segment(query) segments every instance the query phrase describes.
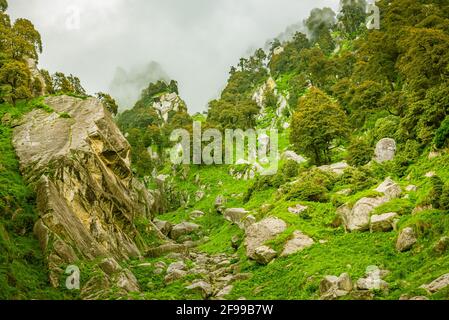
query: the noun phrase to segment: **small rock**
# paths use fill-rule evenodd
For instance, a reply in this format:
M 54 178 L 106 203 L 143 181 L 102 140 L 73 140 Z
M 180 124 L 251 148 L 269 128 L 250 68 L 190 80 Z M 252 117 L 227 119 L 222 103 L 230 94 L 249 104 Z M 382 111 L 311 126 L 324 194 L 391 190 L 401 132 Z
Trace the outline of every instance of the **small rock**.
M 168 284 L 170 283 L 181 279 L 187 276 L 187 272 L 182 270 L 174 270 L 174 271 L 167 274 L 164 279 L 166 281 L 164 282 Z
M 435 252 L 440 255 L 445 253 L 449 247 L 449 237 L 445 236 L 444 236 L 435 244 L 433 248 L 434 252 Z
M 417 297 L 413 297 L 408 300 L 415 301 L 427 301 L 430 299 L 424 296 L 415 296 Z
M 302 204 L 298 204 L 294 207 L 289 207 L 288 210 L 290 213 L 298 215 L 302 213 L 307 210 L 308 210 L 308 207 L 306 206 L 300 205 Z
M 343 189 L 345 190 L 338 191 L 336 194 L 338 195 L 347 196 L 351 195 L 353 191 L 350 189 Z
M 406 187 L 406 191 L 409 192 L 416 192 L 418 189 L 419 188 L 415 185 L 410 185 Z
M 308 161 L 303 157 L 297 154 L 293 151 L 287 151 L 282 154 L 282 159 L 287 160 L 295 161 L 296 163 L 300 164 Z
M 261 246 L 255 249 L 254 257 L 257 262 L 261 264 L 265 265 L 269 263 L 274 259 L 276 258 L 277 254 L 277 252 L 267 246 Z
M 159 268 L 164 269 L 167 267 L 166 263 L 162 261 L 158 261 L 160 262 L 156 262 L 154 265 L 155 268 Z
M 246 249 L 247 256 L 252 259 L 255 259 L 255 250 L 259 247 L 264 245 L 266 241 L 273 240 L 277 236 L 282 233 L 287 229 L 287 224 L 282 220 L 278 218 L 273 217 L 269 217 L 257 223 L 255 223 L 246 228 L 246 237 L 245 241 Z
M 414 246 L 417 241 L 417 237 L 413 229 L 414 228 L 408 227 L 404 229 L 403 229 L 400 234 L 397 240 L 396 245 L 396 249 L 400 252 L 404 252 L 409 250 Z
M 234 285 L 228 285 L 218 292 L 216 295 L 217 298 L 224 298 L 229 295 L 230 295 L 234 287 L 232 286 Z
M 152 272 L 156 275 L 160 275 L 164 273 L 164 269 L 160 268 L 157 268 Z
M 224 211 L 224 207 L 226 203 L 226 199 L 222 196 L 218 196 L 215 201 L 215 207 L 217 211 L 217 212 L 222 213 Z
M 366 277 L 362 278 L 357 281 L 356 286 L 358 290 L 370 290 L 368 291 L 377 290 L 381 290 L 387 292 L 389 288 L 389 284 L 382 279 L 389 272 L 385 270 L 380 270 L 377 266 L 372 266 L 367 268 Z
M 196 210 L 196 211 L 191 212 L 190 214 L 190 218 L 195 220 L 196 219 L 203 217 L 205 214 L 204 212 Z
M 386 214 L 378 215 L 373 215 L 371 218 L 370 227 L 370 231 L 373 232 L 388 232 L 394 229 L 395 218 L 399 217 L 397 213 L 384 213 Z
M 159 231 L 166 236 L 168 236 L 172 230 L 173 226 L 170 222 L 169 222 L 156 219 L 154 221 L 155 226 L 157 227 Z
M 249 227 L 257 222 L 256 218 L 252 215 L 248 215 L 243 221 L 243 226 L 246 231 Z
M 321 281 L 320 286 L 321 300 L 333 300 L 348 295 L 352 291 L 353 287 L 352 281 L 350 277 L 346 272 L 339 277 L 333 276 L 327 276 Z
M 185 288 L 192 291 L 196 291 L 202 294 L 203 299 L 207 299 L 212 296 L 213 292 L 213 288 L 212 288 L 211 284 L 208 283 L 202 280 L 201 280 L 193 283 L 189 286 Z
M 206 195 L 204 191 L 199 191 L 197 192 L 196 192 L 195 196 L 195 200 L 198 202 L 202 200 L 205 196 Z
M 284 250 L 281 256 L 286 256 L 294 254 L 312 246 L 315 243 L 314 240 L 306 235 L 299 231 L 295 231 L 293 235 L 293 239 L 287 242 L 284 248 Z
M 237 250 L 239 248 L 241 241 L 240 237 L 235 235 L 231 239 L 231 245 L 233 249 Z
M 402 191 L 401 187 L 390 178 L 387 178 L 380 186 L 374 190 L 380 193 L 384 193 L 387 196 L 389 200 L 395 199 L 400 197 Z
M 224 213 L 224 218 L 232 223 L 244 228 L 242 221 L 249 213 L 249 212 L 242 208 L 229 208 L 231 209 L 226 209 Z
M 432 210 L 433 208 L 433 206 L 431 205 L 427 205 L 425 206 L 418 206 L 412 211 L 412 215 L 416 215 L 417 214 L 428 210 Z
M 426 179 L 427 178 L 431 178 L 435 176 L 436 176 L 436 172 L 432 171 L 428 172 L 425 174 Z
M 167 270 L 167 273 L 171 273 L 177 270 L 179 270 L 183 271 L 187 270 L 187 268 L 186 264 L 182 261 L 177 261 L 179 262 L 175 262 L 171 264 L 170 264 Z

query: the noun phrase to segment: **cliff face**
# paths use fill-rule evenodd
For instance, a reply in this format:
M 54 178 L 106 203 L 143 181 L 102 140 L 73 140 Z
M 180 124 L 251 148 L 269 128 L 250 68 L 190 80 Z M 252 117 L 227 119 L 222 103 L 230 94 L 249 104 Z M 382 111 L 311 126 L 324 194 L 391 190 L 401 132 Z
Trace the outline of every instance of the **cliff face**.
M 131 272 L 122 269 L 117 262 L 131 258 L 139 258 L 148 247 L 135 227 L 135 219 L 152 219 L 152 209 L 155 200 L 134 177 L 130 165 L 130 146 L 117 127 L 101 102 L 93 98 L 83 100 L 66 96 L 47 98 L 45 102 L 54 112 L 36 109 L 25 116 L 21 125 L 14 129 L 13 143 L 20 161 L 21 170 L 25 178 L 35 189 L 40 217 L 35 226 L 35 233 L 48 260 L 51 284 L 56 287 L 60 284 L 65 268 L 80 261 L 99 261 L 100 279 L 89 281 L 86 287 L 96 287 L 94 281 L 101 281 L 103 287 L 105 282 L 111 287 L 117 287 L 126 292 L 139 290 L 135 279 Z M 149 222 L 148 231 L 158 233 Z

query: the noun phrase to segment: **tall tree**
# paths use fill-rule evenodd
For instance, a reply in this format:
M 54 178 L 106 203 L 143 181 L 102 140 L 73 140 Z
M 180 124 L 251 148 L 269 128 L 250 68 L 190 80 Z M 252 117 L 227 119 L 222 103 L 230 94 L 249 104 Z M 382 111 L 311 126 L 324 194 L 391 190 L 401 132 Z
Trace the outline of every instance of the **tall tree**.
M 293 117 L 292 122 L 290 139 L 294 146 L 297 152 L 301 153 L 310 158 L 313 163 L 319 165 L 325 164 L 331 161 L 330 153 L 332 144 L 337 140 L 346 138 L 349 133 L 349 128 L 346 115 L 339 105 L 323 92 L 316 88 L 311 88 L 309 92 L 300 100 L 298 108 Z
M 0 69 L 0 97 L 2 100 L 15 105 L 18 100 L 24 99 L 28 99 L 32 97 L 31 84 L 31 75 L 29 70 L 26 64 L 22 62 L 18 61 L 9 61 L 3 65 Z

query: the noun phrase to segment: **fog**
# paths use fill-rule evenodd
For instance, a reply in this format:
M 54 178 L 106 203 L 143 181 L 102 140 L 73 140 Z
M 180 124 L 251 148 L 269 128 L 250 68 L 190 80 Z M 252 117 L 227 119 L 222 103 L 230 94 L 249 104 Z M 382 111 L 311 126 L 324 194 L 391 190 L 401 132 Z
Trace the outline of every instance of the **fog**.
M 109 92 L 116 96 L 123 107 L 131 107 L 134 97 L 146 86 L 145 82 L 167 77 L 178 81 L 181 96 L 186 101 L 191 112 L 200 112 L 205 110 L 208 102 L 219 94 L 226 82 L 230 66 L 237 64 L 239 59 L 259 47 L 264 47 L 267 41 L 285 32 L 290 25 L 290 31 L 296 30 L 314 7 L 330 7 L 337 11 L 339 0 L 150 0 L 9 0 L 9 14 L 14 18 L 22 17 L 30 19 L 41 33 L 44 44 L 44 51 L 40 59 L 40 67 L 47 69 L 51 72 L 60 71 L 77 75 L 89 93 L 101 91 Z

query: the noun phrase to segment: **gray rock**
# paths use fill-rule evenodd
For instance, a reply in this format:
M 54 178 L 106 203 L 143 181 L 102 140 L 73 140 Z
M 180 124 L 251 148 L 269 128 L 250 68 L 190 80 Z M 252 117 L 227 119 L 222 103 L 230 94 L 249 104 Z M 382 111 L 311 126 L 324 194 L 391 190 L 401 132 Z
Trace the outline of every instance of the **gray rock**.
M 290 160 L 295 162 L 299 164 L 307 162 L 307 160 L 303 157 L 297 154 L 293 151 L 285 151 L 282 155 L 282 159 L 286 160 Z
M 374 190 L 380 193 L 384 193 L 386 197 L 390 200 L 394 199 L 399 198 L 402 193 L 402 190 L 400 186 L 394 182 L 391 178 L 387 178 L 380 186 Z
M 397 148 L 395 140 L 389 138 L 385 138 L 385 139 L 380 140 L 376 146 L 374 159 L 376 162 L 381 163 L 394 160 Z
M 302 213 L 307 210 L 308 210 L 308 207 L 306 206 L 300 205 L 302 204 L 298 204 L 294 207 L 289 207 L 288 210 L 290 213 L 298 215 Z
M 222 196 L 218 196 L 215 201 L 215 207 L 217 211 L 217 212 L 222 213 L 224 211 L 224 207 L 226 204 L 226 199 Z
M 193 223 L 187 222 L 183 222 L 173 227 L 170 233 L 170 238 L 174 240 L 177 240 L 182 236 L 186 235 L 191 234 L 197 231 L 201 228 L 199 225 Z
M 286 256 L 294 254 L 312 246 L 315 243 L 313 239 L 304 234 L 300 231 L 295 231 L 293 235 L 293 239 L 289 240 L 286 244 L 282 253 L 281 256 Z
M 351 232 L 354 231 L 364 231 L 369 229 L 370 219 L 370 215 L 375 209 L 388 201 L 388 199 L 384 197 L 379 198 L 363 198 L 358 201 L 352 209 L 349 205 L 344 205 L 337 210 L 337 214 L 342 218 L 345 229 Z
M 386 213 L 384 214 L 371 216 L 370 227 L 370 231 L 373 232 L 388 232 L 394 229 L 395 221 L 397 220 L 398 214 L 396 213 Z
M 172 273 L 176 271 L 177 270 L 186 271 L 187 269 L 187 268 L 186 264 L 182 261 L 177 261 L 179 262 L 175 262 L 171 264 L 170 264 L 167 270 L 167 273 Z
M 164 279 L 165 283 L 167 283 L 168 284 L 181 279 L 187 276 L 189 274 L 185 271 L 181 270 L 173 270 L 173 272 L 167 274 Z
M 353 287 L 352 281 L 350 277 L 346 272 L 339 277 L 333 276 L 326 276 L 320 283 L 320 292 L 322 300 L 333 300 L 348 295 L 352 291 Z
M 232 223 L 237 225 L 243 229 L 244 227 L 243 223 L 243 219 L 247 216 L 248 216 L 249 212 L 242 208 L 229 208 L 231 209 L 226 209 L 224 213 L 224 218 Z
M 228 285 L 221 289 L 215 296 L 218 298 L 224 298 L 229 295 L 230 295 L 234 287 L 233 285 Z
M 202 295 L 203 299 L 207 299 L 212 296 L 213 292 L 213 289 L 210 283 L 206 282 L 202 280 L 200 280 L 191 284 L 191 285 L 185 288 L 192 291 L 196 291 L 198 292 Z
M 343 175 L 344 171 L 348 168 L 351 167 L 344 161 L 342 162 L 337 163 L 330 165 L 322 166 L 317 169 L 319 169 L 326 172 L 330 172 L 335 174 L 338 175 Z
M 445 274 L 440 277 L 429 284 L 419 287 L 424 289 L 431 294 L 438 292 L 444 289 L 449 286 L 449 274 Z
M 163 234 L 166 236 L 168 236 L 172 230 L 173 226 L 170 222 L 169 222 L 156 219 L 154 221 L 155 226 L 161 231 L 162 235 Z
M 202 217 L 206 214 L 204 212 L 196 210 L 196 211 L 191 212 L 190 214 L 190 218 L 193 219 L 197 219 Z
M 406 227 L 408 228 L 403 229 L 400 234 L 397 240 L 396 245 L 396 249 L 400 252 L 404 252 L 409 250 L 415 245 L 417 241 L 417 237 L 415 231 L 410 227 Z
M 248 258 L 255 259 L 255 251 L 258 247 L 263 246 L 266 242 L 275 238 L 287 229 L 287 224 L 283 220 L 273 217 L 269 217 L 257 223 L 250 225 L 246 230 L 246 235 L 245 244 Z
M 274 259 L 276 258 L 277 254 L 277 252 L 267 246 L 261 246 L 257 248 L 256 247 L 254 254 L 254 259 L 259 263 L 265 265 L 269 263 Z

